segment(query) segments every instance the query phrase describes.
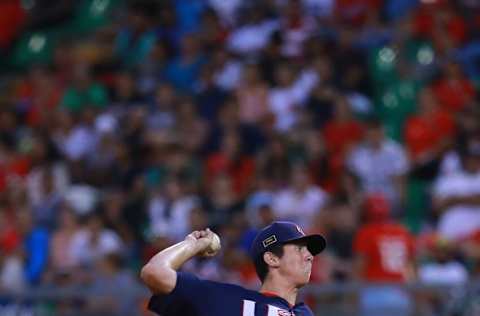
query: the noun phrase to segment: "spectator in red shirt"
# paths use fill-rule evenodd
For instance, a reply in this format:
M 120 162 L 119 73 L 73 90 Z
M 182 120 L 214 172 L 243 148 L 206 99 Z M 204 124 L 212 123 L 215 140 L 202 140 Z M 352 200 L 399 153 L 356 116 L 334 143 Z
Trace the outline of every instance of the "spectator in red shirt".
M 461 240 L 459 249 L 461 254 L 465 257 L 470 265 L 473 274 L 476 278 L 480 273 L 480 230 L 476 230 L 476 231 L 468 236 L 463 240 Z
M 368 282 L 384 282 L 401 284 L 412 280 L 414 276 L 414 261 L 413 237 L 403 225 L 390 220 L 390 207 L 385 196 L 378 194 L 372 194 L 365 199 L 364 208 L 366 223 L 360 226 L 354 239 L 354 252 L 356 256 L 355 272 L 360 280 Z M 369 285 L 360 292 L 360 307 L 363 315 L 411 315 L 411 302 L 409 296 L 400 288 L 388 285 Z
M 335 14 L 338 21 L 342 23 L 346 23 L 353 26 L 360 26 L 367 22 L 372 16 L 379 16 L 380 10 L 383 2 L 378 0 L 336 0 L 335 3 Z
M 434 45 L 439 52 L 443 52 L 453 47 L 458 47 L 464 43 L 467 39 L 468 34 L 466 21 L 445 1 L 431 1 L 431 3 L 424 3 L 417 12 L 414 18 L 414 33 L 418 36 L 433 41 Z
M 340 96 L 336 99 L 333 118 L 325 126 L 323 132 L 325 139 L 327 149 L 331 154 L 343 156 L 351 146 L 362 139 L 363 135 L 363 125 L 353 117 L 349 103 L 346 97 Z
M 3 255 L 11 254 L 19 246 L 21 242 L 21 238 L 20 233 L 14 224 L 14 217 L 8 215 L 6 209 L 0 209 L 0 253 Z
M 328 163 L 329 167 L 329 172 L 332 176 L 333 184 L 333 189 L 334 191 L 338 190 L 338 180 L 343 172 L 345 156 L 351 148 L 354 145 L 362 139 L 364 133 L 364 129 L 360 122 L 355 119 L 352 114 L 349 103 L 346 97 L 338 96 L 336 99 L 333 118 L 325 126 L 323 130 L 323 134 L 327 150 L 329 154 L 329 159 Z
M 16 92 L 17 105 L 23 108 L 26 112 L 26 123 L 31 126 L 46 125 L 50 123 L 53 115 L 52 113 L 56 108 L 61 100 L 63 89 L 56 81 L 53 76 L 51 71 L 44 67 L 35 67 L 30 70 L 27 79 L 20 84 Z
M 3 14 L 0 14 L 0 49 L 7 49 L 19 33 L 21 29 L 25 22 L 26 17 L 26 13 L 22 6 L 22 0 L 5 0 L 0 2 L 0 12 Z
M 405 128 L 405 140 L 412 164 L 412 171 L 415 176 L 420 178 L 433 179 L 436 175 L 440 161 L 444 153 L 451 146 L 455 131 L 455 124 L 451 113 L 439 107 L 438 103 L 431 89 L 427 88 L 420 93 L 418 101 L 418 112 L 407 120 Z
M 437 99 L 446 110 L 457 112 L 465 108 L 469 103 L 473 101 L 475 94 L 475 90 L 471 81 L 463 75 L 460 65 L 454 61 L 450 61 L 444 68 L 444 77 L 433 86 L 433 91 Z
M 14 150 L 14 145 L 9 143 L 10 142 L 0 140 L 0 193 L 4 192 L 10 185 L 15 185 L 16 182 L 20 180 L 23 181 L 24 177 L 28 174 L 31 166 L 30 160 L 25 156 L 18 153 Z
M 221 174 L 228 174 L 232 179 L 233 191 L 241 196 L 247 193 L 252 183 L 255 169 L 255 163 L 250 157 L 242 152 L 242 148 L 241 141 L 238 134 L 232 131 L 233 132 L 227 132 L 223 137 L 221 148 L 217 153 L 210 155 L 206 161 L 205 168 L 207 180 L 207 183 L 211 183 L 214 178 Z
M 385 197 L 379 194 L 372 194 L 366 198 L 364 205 L 366 221 L 359 229 L 355 237 L 354 244 L 354 250 L 357 256 L 357 268 L 360 278 L 370 282 L 404 282 L 412 279 L 413 238 L 406 228 L 402 224 L 394 222 L 389 219 L 390 207 Z

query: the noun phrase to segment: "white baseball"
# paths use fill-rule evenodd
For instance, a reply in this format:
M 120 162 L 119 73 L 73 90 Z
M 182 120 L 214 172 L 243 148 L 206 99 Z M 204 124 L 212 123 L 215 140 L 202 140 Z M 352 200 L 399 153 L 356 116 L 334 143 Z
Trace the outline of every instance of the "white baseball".
M 219 236 L 215 233 L 213 233 L 212 242 L 211 240 L 210 249 L 213 252 L 218 252 L 221 248 L 221 242 Z
M 216 255 L 221 248 L 221 242 L 219 236 L 215 233 L 212 232 L 213 234 L 211 242 L 209 246 L 202 254 L 203 256 L 207 256 L 208 257 Z

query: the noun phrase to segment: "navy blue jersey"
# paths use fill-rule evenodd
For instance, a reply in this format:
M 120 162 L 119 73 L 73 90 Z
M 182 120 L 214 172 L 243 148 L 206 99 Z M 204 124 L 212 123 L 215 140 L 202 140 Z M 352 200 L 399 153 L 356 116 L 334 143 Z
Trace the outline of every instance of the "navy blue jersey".
M 170 294 L 166 295 L 153 295 L 150 300 L 149 305 L 150 310 L 162 316 L 272 316 L 313 316 L 312 311 L 303 302 L 292 306 L 283 298 L 272 296 L 267 296 L 255 291 L 249 290 L 236 285 L 222 283 L 205 280 L 201 280 L 192 274 L 186 273 L 178 272 L 176 286 Z

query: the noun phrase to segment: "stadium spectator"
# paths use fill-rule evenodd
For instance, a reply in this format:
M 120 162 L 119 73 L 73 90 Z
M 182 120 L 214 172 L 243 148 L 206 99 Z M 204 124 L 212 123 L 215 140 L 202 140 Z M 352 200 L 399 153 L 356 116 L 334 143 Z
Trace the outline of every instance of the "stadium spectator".
M 123 290 L 135 288 L 137 285 L 135 278 L 131 271 L 125 269 L 122 257 L 115 253 L 111 253 L 97 260 L 96 265 L 96 273 L 92 283 L 89 286 L 89 291 L 96 297 L 88 302 L 88 311 L 94 313 L 112 313 L 116 315 L 132 315 L 137 309 L 135 296 L 124 297 L 120 300 L 104 294 L 114 292 L 119 293 Z
M 285 186 L 289 177 L 291 168 L 291 159 L 289 155 L 287 140 L 280 135 L 276 135 L 269 141 L 267 149 L 260 153 L 259 166 L 262 173 L 267 177 L 272 180 L 274 189 Z
M 0 250 L 2 254 L 7 255 L 13 252 L 19 248 L 21 241 L 21 237 L 20 232 L 18 228 L 15 224 L 15 218 L 12 213 L 6 208 L 2 208 L 0 211 Z
M 442 236 L 450 240 L 457 240 L 468 236 L 480 228 L 479 206 L 477 200 L 480 188 L 480 150 L 478 141 L 471 141 L 467 145 L 460 158 L 462 169 L 448 174 L 440 175 L 436 182 L 433 193 L 433 206 L 435 211 L 439 214 L 438 231 Z
M 241 212 L 244 206 L 244 202 L 236 192 L 234 188 L 233 180 L 227 174 L 221 173 L 212 179 L 212 183 L 209 185 L 206 198 L 204 202 L 209 213 L 210 224 L 213 227 L 225 225 L 231 221 L 235 214 Z
M 27 210 L 20 210 L 17 218 L 19 230 L 22 236 L 23 248 L 25 255 L 25 265 L 24 267 L 25 279 L 28 283 L 33 285 L 38 284 L 41 282 L 47 267 L 49 256 L 49 251 L 50 233 L 43 227 L 35 224 L 32 214 Z
M 150 231 L 153 236 L 158 237 L 165 237 L 172 241 L 176 241 L 184 235 L 188 228 L 188 220 L 190 217 L 190 213 L 200 202 L 195 195 L 189 195 L 186 189 L 186 185 L 178 177 L 172 176 L 164 181 L 163 189 L 153 196 L 149 203 L 149 207 L 148 211 L 149 215 Z
M 0 291 L 17 292 L 23 290 L 27 288 L 27 281 L 24 274 L 24 270 L 25 268 L 20 250 L 16 250 L 16 251 L 9 254 L 2 253 L 0 259 Z
M 290 185 L 284 189 L 277 192 L 274 196 L 272 208 L 276 217 L 281 220 L 289 220 L 297 222 L 307 229 L 309 229 L 315 214 L 319 213 L 326 204 L 329 198 L 327 193 L 317 186 L 313 185 L 305 165 L 299 163 L 293 166 L 290 177 Z
M 84 266 L 88 267 L 94 265 L 96 261 L 101 259 L 108 255 L 113 253 L 123 255 L 123 244 L 120 238 L 116 232 L 106 228 L 101 217 L 97 214 L 94 213 L 89 215 L 85 220 L 85 224 L 83 226 L 72 238 L 70 251 L 72 252 L 71 255 L 75 263 L 79 264 L 80 267 Z
M 456 112 L 465 108 L 473 99 L 475 92 L 472 82 L 467 78 L 465 77 L 459 64 L 453 61 L 449 61 L 445 67 L 444 75 L 432 88 L 437 99 L 446 110 Z
M 20 0 L 9 0 L 7 1 L 3 1 L 0 5 L 0 11 L 4 13 L 0 19 L 0 49 L 5 51 L 10 47 L 12 43 L 20 33 L 25 22 L 27 13 L 23 7 Z
M 249 124 L 260 124 L 268 118 L 269 114 L 267 105 L 268 95 L 268 86 L 261 77 L 259 66 L 255 64 L 247 64 L 244 68 L 239 84 L 235 91 L 239 107 L 239 118 L 242 123 Z
M 439 236 L 435 236 L 431 239 L 430 249 L 427 260 L 420 264 L 418 268 L 418 278 L 426 284 L 445 285 L 462 286 L 468 281 L 468 272 L 464 265 L 459 262 L 455 259 L 455 250 L 451 242 Z
M 359 228 L 355 236 L 353 246 L 355 257 L 355 272 L 359 280 L 366 280 L 372 282 L 389 282 L 401 284 L 415 280 L 416 276 L 414 261 L 414 239 L 407 229 L 401 224 L 391 220 L 391 210 L 388 200 L 381 194 L 371 194 L 366 197 L 363 208 L 365 221 Z M 359 301 L 361 315 L 384 315 L 387 310 L 389 314 L 400 315 L 410 315 L 412 311 L 412 301 L 408 294 L 403 290 L 394 286 L 372 285 L 361 290 Z
M 212 52 L 214 70 L 212 74 L 213 75 L 215 84 L 221 89 L 225 91 L 230 91 L 236 88 L 243 71 L 243 66 L 241 62 L 236 58 L 232 57 L 230 53 L 223 48 L 217 49 Z
M 205 62 L 205 58 L 201 55 L 204 53 L 200 50 L 197 38 L 194 34 L 190 34 L 182 37 L 180 51 L 178 56 L 167 63 L 165 71 L 165 78 L 177 89 L 185 93 L 193 93 L 195 85 L 196 85 L 200 75 L 201 69 Z
M 62 97 L 63 88 L 53 75 L 52 71 L 45 67 L 36 66 L 30 69 L 28 77 L 20 84 L 16 93 L 16 106 L 25 114 L 27 123 L 32 126 L 45 126 L 53 117 L 54 110 L 59 104 Z
M 347 170 L 351 176 L 356 177 L 359 183 L 359 191 L 368 194 L 382 192 L 389 201 L 396 215 L 400 214 L 405 196 L 405 177 L 409 167 L 409 163 L 404 150 L 402 146 L 385 136 L 383 124 L 377 120 L 373 120 L 368 123 L 363 142 L 351 151 L 347 158 Z
M 447 278 L 451 270 L 472 283 L 479 272 L 478 178 L 479 82 L 478 68 L 479 6 L 476 1 L 354 0 L 266 0 L 250 1 L 196 0 L 60 1 L 50 6 L 46 0 L 32 1 L 0 0 L 0 258 L 0 281 L 5 287 L 26 290 L 46 286 L 100 289 L 103 280 L 122 285 L 125 268 L 136 272 L 142 263 L 189 231 L 216 228 L 225 242 L 224 251 L 212 260 L 194 260 L 185 269 L 214 280 L 228 280 L 257 288 L 244 255 L 259 228 L 280 217 L 296 219 L 310 231 L 327 235 L 328 249 L 314 262 L 312 280 L 318 284 L 358 281 L 369 282 L 369 278 L 357 279 L 354 271 L 355 253 L 370 253 L 352 240 L 370 225 L 359 220 L 364 198 L 381 192 L 391 206 L 388 226 L 404 223 L 421 238 L 432 233 L 459 245 L 454 253 L 415 254 L 425 281 L 431 280 L 432 262 L 435 274 Z M 52 314 L 89 313 L 89 307 L 103 313 L 109 304 L 91 304 L 84 299 L 52 304 Z M 422 290 L 419 302 L 427 313 L 441 313 L 448 307 L 468 309 L 467 304 L 445 304 L 447 296 L 434 297 Z M 393 293 L 368 286 L 360 301 L 369 307 L 371 295 Z M 318 315 L 338 300 L 317 301 Z M 345 308 L 353 307 L 344 291 L 338 298 Z M 122 253 L 122 264 L 110 258 L 111 252 Z M 401 293 L 402 307 L 410 307 L 410 300 Z M 398 286 L 407 285 L 397 274 Z
M 344 172 L 345 160 L 346 156 L 359 141 L 363 138 L 364 128 L 362 124 L 354 118 L 350 108 L 350 105 L 347 99 L 340 96 L 336 98 L 333 115 L 327 124 L 323 127 L 323 137 L 325 141 L 325 145 L 329 156 L 329 172 L 331 175 L 333 188 L 334 192 L 339 190 L 339 185 L 338 181 Z
M 107 106 L 108 98 L 107 92 L 103 86 L 103 85 L 95 81 L 92 77 L 90 65 L 84 62 L 78 62 L 73 67 L 73 76 L 71 84 L 67 86 L 61 101 L 61 106 L 69 111 L 78 115 L 80 113 L 85 109 L 89 107 L 100 108 Z
M 50 255 L 51 259 L 49 264 L 52 274 L 63 273 L 73 273 L 73 269 L 81 264 L 74 259 L 72 248 L 72 243 L 74 236 L 79 232 L 79 223 L 76 214 L 67 209 L 63 209 L 59 215 L 58 228 L 53 231 L 50 247 Z
M 354 259 L 353 244 L 359 220 L 355 207 L 353 207 L 345 200 L 341 198 L 337 198 L 329 203 L 325 208 L 322 214 L 317 215 L 314 229 L 318 232 L 324 231 L 331 242 L 329 249 L 330 256 L 326 258 L 320 257 L 324 259 L 323 265 L 320 266 L 317 273 L 321 276 L 321 280 L 328 281 L 337 281 L 341 282 L 353 279 L 354 275 Z M 322 267 L 328 269 L 328 274 L 320 270 Z
M 307 108 L 310 114 L 311 113 L 314 126 L 322 129 L 326 123 L 329 122 L 333 115 L 335 101 L 337 97 L 338 86 L 335 78 L 332 64 L 333 62 L 331 58 L 324 55 L 316 57 L 312 64 L 312 68 L 318 77 L 318 80 L 307 100 Z
M 452 114 L 442 109 L 437 102 L 431 90 L 427 88 L 419 94 L 418 111 L 417 115 L 412 115 L 407 121 L 405 127 L 405 143 L 409 154 L 413 176 L 420 178 L 433 179 L 437 173 L 441 158 L 447 149 L 451 148 L 455 131 L 455 123 Z
M 270 37 L 278 28 L 278 21 L 268 16 L 265 7 L 260 4 L 256 5 L 253 5 L 245 10 L 244 11 L 242 16 L 243 20 L 235 29 L 233 29 L 227 41 L 227 48 L 237 54 L 249 56 L 250 55 L 254 55 L 267 47 Z
M 231 178 L 234 192 L 242 197 L 250 190 L 255 168 L 253 159 L 243 152 L 244 151 L 239 134 L 232 131 L 224 134 L 223 137 L 220 150 L 207 157 L 204 170 L 205 170 L 204 174 L 207 187 L 210 182 L 211 184 L 211 179 L 216 177 L 220 174 L 226 174 Z
M 126 22 L 122 29 L 118 32 L 115 43 L 115 54 L 120 60 L 125 67 L 135 67 L 148 56 L 149 56 L 154 47 L 156 39 L 154 31 L 152 27 L 153 17 L 156 7 L 153 3 L 135 1 L 130 4 L 127 17 Z
M 421 304 L 423 313 L 434 313 L 440 311 L 445 308 L 444 303 L 442 299 L 442 295 L 456 295 L 468 281 L 468 269 L 457 259 L 458 253 L 451 242 L 433 233 L 433 236 L 429 236 L 424 252 L 419 256 L 420 262 L 418 269 L 418 279 L 424 284 L 428 286 L 448 286 L 449 290 L 444 293 L 430 293 L 427 291 L 423 291 L 417 296 L 423 301 Z
M 301 0 L 296 0 L 292 1 L 288 1 L 282 9 L 284 11 L 280 23 L 280 29 L 283 35 L 284 40 L 282 48 L 282 55 L 291 58 L 300 58 L 303 54 L 303 45 L 306 39 L 310 37 L 316 28 L 316 20 L 311 15 L 310 11 L 304 10 Z
M 276 83 L 274 87 L 270 89 L 268 98 L 269 110 L 274 116 L 275 120 L 275 128 L 278 132 L 283 133 L 287 132 L 295 126 L 297 122 L 299 113 L 307 100 L 308 96 L 315 84 L 316 80 L 310 78 L 309 74 L 305 73 L 299 73 L 290 65 L 284 64 L 280 64 L 275 73 L 275 79 Z

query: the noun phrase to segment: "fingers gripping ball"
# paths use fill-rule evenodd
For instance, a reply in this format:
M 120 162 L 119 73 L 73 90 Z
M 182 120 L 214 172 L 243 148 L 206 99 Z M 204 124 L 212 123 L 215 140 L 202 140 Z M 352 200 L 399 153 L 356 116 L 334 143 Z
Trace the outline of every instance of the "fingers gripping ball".
M 209 257 L 215 256 L 220 250 L 221 248 L 221 243 L 220 239 L 218 235 L 212 232 L 212 235 L 210 244 L 201 254 L 202 256 Z

